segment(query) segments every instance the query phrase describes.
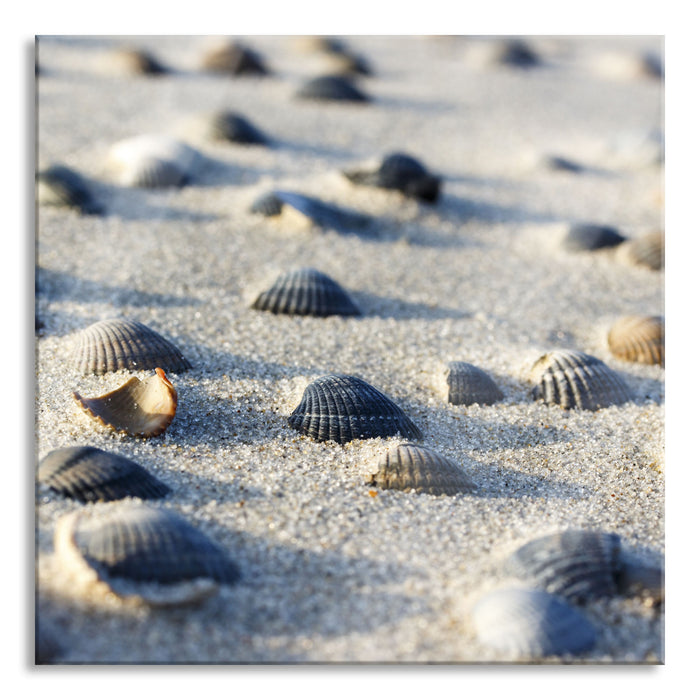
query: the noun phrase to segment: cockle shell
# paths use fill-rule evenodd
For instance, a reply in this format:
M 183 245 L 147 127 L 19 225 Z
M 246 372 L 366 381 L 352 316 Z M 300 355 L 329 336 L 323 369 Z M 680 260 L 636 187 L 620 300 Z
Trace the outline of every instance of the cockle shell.
M 428 202 L 434 202 L 439 198 L 441 179 L 429 172 L 421 162 L 411 156 L 401 153 L 394 153 L 385 157 L 378 167 L 348 169 L 342 173 L 353 183 L 400 191 L 404 194 Z
M 551 656 L 574 655 L 593 649 L 596 642 L 595 629 L 585 616 L 562 599 L 544 591 L 519 588 L 501 588 L 488 593 L 476 602 L 471 611 L 471 618 L 480 642 L 516 660 L 524 657 L 536 659 Z
M 38 203 L 43 205 L 68 207 L 78 209 L 81 214 L 94 215 L 100 215 L 104 213 L 104 208 L 94 197 L 86 180 L 77 172 L 63 165 L 53 165 L 37 174 L 36 178 L 37 196 Z
M 302 85 L 296 93 L 296 98 L 315 100 L 365 103 L 370 101 L 368 96 L 360 90 L 349 80 L 345 77 L 338 75 L 327 75 L 312 79 Z
M 542 399 L 549 405 L 559 405 L 566 409 L 574 409 L 592 410 L 625 403 L 633 398 L 632 392 L 624 381 L 618 374 L 599 359 L 581 352 L 565 350 L 549 352 L 539 358 L 533 366 L 530 377 L 537 383 L 533 391 L 534 399 Z
M 300 404 L 295 408 L 288 420 L 289 426 L 317 441 L 334 441 L 342 444 L 355 439 L 365 439 L 377 437 L 389 437 L 399 434 L 409 439 L 422 439 L 421 432 L 399 407 L 381 392 L 360 378 L 346 375 L 326 375 L 309 384 L 304 391 Z
M 404 491 L 412 491 L 434 495 L 455 495 L 476 490 L 476 486 L 459 465 L 429 448 L 410 443 L 403 443 L 391 449 L 379 460 L 378 471 L 372 475 L 369 484 L 380 488 Z
M 224 549 L 180 516 L 169 510 L 146 505 L 125 502 L 104 510 L 89 512 L 77 511 L 64 516 L 58 521 L 54 536 L 55 552 L 65 570 L 76 578 L 80 585 L 108 590 L 121 598 L 156 605 L 176 605 L 199 601 L 213 594 L 220 584 L 233 584 L 240 578 L 240 569 Z
M 188 127 L 191 132 L 206 139 L 218 141 L 226 141 L 234 143 L 249 145 L 265 145 L 269 143 L 269 139 L 245 117 L 234 112 L 224 110 L 211 113 L 207 113 L 195 116 L 188 120 Z
M 117 389 L 102 396 L 91 398 L 84 398 L 77 391 L 72 394 L 80 407 L 91 417 L 101 424 L 134 437 L 155 437 L 164 432 L 173 420 L 177 406 L 177 392 L 160 367 L 155 369 L 155 375 L 143 381 L 135 377 L 130 378 L 126 383 Z
M 221 44 L 208 49 L 202 57 L 201 68 L 206 71 L 231 75 L 248 75 L 261 76 L 269 74 L 269 70 L 259 54 L 251 49 L 235 42 L 226 41 Z
M 611 353 L 621 359 L 640 363 L 665 365 L 665 321 L 663 316 L 640 316 L 634 315 L 620 318 L 610 329 L 608 336 L 608 343 Z
M 490 405 L 503 399 L 504 395 L 489 375 L 479 368 L 469 363 L 452 361 L 448 363 L 445 375 L 447 387 L 447 401 L 452 404 L 459 405 L 468 405 L 475 404 Z
M 44 457 L 39 464 L 37 474 L 37 481 L 48 486 L 57 493 L 84 502 L 119 500 L 128 497 L 135 497 L 143 499 L 153 499 L 162 498 L 172 490 L 141 466 L 126 457 L 89 446 L 76 446 L 53 450 Z
M 648 268 L 652 270 L 660 270 L 664 268 L 665 262 L 665 233 L 661 231 L 656 231 L 635 239 L 629 240 L 618 249 L 618 255 L 620 260 L 629 264 L 635 265 Z
M 595 224 L 574 224 L 569 229 L 562 242 L 563 249 L 573 252 L 586 251 L 591 251 L 618 246 L 626 240 L 614 227 Z
M 659 567 L 623 550 L 621 539 L 617 534 L 591 530 L 567 530 L 537 538 L 519 548 L 506 559 L 505 573 L 553 594 L 563 597 L 575 603 L 591 598 L 609 597 L 628 592 L 645 592 L 657 597 L 663 597 L 663 572 Z
M 80 332 L 75 341 L 74 361 L 81 374 L 101 374 L 122 369 L 137 370 L 152 370 L 159 366 L 169 372 L 179 373 L 191 368 L 191 364 L 175 345 L 147 326 L 137 321 L 130 319 L 115 318 L 94 323 Z
M 291 314 L 324 317 L 334 315 L 350 316 L 361 314 L 359 309 L 341 286 L 328 276 L 312 268 L 301 268 L 292 270 L 279 276 L 270 289 L 261 293 L 252 305 L 254 309 L 269 311 L 276 314 Z
M 163 75 L 170 71 L 149 52 L 145 50 L 136 48 L 119 48 L 109 52 L 105 62 L 107 66 L 111 71 L 126 75 Z

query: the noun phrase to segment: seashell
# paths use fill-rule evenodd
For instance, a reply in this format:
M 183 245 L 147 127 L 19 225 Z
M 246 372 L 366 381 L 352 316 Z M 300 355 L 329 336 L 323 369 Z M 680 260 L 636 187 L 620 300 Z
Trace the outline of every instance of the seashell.
M 546 155 L 544 159 L 544 166 L 551 170 L 575 173 L 579 173 L 584 171 L 586 168 L 579 163 L 562 156 L 552 155 Z
M 216 112 L 199 115 L 191 120 L 190 128 L 204 138 L 217 141 L 225 141 L 249 145 L 265 145 L 269 143 L 269 139 L 247 119 L 241 115 L 230 111 L 216 111 Z
M 270 289 L 260 294 L 253 304 L 252 308 L 278 313 L 325 317 L 333 315 L 351 316 L 361 314 L 359 309 L 341 286 L 328 276 L 312 268 L 300 268 L 280 275 Z
M 147 75 L 152 76 L 165 74 L 171 72 L 149 52 L 143 49 L 131 48 L 119 48 L 110 52 L 107 59 L 109 66 L 112 70 L 125 75 Z
M 102 374 L 123 369 L 136 370 L 150 370 L 160 367 L 169 372 L 179 373 L 193 367 L 175 345 L 147 326 L 134 320 L 117 318 L 94 323 L 79 333 L 75 342 L 74 361 L 77 368 L 83 374 Z
M 59 165 L 53 165 L 37 174 L 36 178 L 37 194 L 37 200 L 39 204 L 52 206 L 60 206 L 78 209 L 81 214 L 100 215 L 104 213 L 104 208 L 94 197 L 86 180 L 77 172 L 65 166 Z
M 39 464 L 37 474 L 37 481 L 48 486 L 54 491 L 64 496 L 76 499 L 84 503 L 96 501 L 109 501 L 132 497 L 144 499 L 158 499 L 170 493 L 171 489 L 138 464 L 120 455 L 107 452 L 97 448 L 88 446 L 76 446 L 53 450 L 44 457 Z
M 665 320 L 663 316 L 626 316 L 618 320 L 611 328 L 608 335 L 608 343 L 611 353 L 621 359 L 640 363 L 665 365 Z
M 226 42 L 208 50 L 204 55 L 201 62 L 202 70 L 231 75 L 266 75 L 270 72 L 259 54 L 251 49 L 235 42 Z
M 377 437 L 389 437 L 399 434 L 409 439 L 422 439 L 421 432 L 398 406 L 378 390 L 363 380 L 353 376 L 341 375 L 325 375 L 307 386 L 300 402 L 287 421 L 292 428 L 318 441 L 333 441 L 342 444 L 355 439 L 367 439 Z
M 517 549 L 505 562 L 506 573 L 537 587 L 576 603 L 591 598 L 611 597 L 626 592 L 646 592 L 658 597 L 663 596 L 663 573 L 660 568 L 628 552 L 623 551 L 620 537 L 614 533 L 584 530 L 567 530 L 558 533 L 537 538 Z
M 153 188 L 178 187 L 188 184 L 202 156 L 193 148 L 179 141 L 164 135 L 143 135 L 120 141 L 112 146 L 108 155 L 108 166 L 115 174 L 119 183 L 123 186 Z
M 471 618 L 480 642 L 516 659 L 522 657 L 539 658 L 551 656 L 574 655 L 593 649 L 596 642 L 595 629 L 585 616 L 564 600 L 544 591 L 515 588 L 502 588 L 491 592 L 482 597 L 471 610 Z
M 574 224 L 569 229 L 562 242 L 562 246 L 566 250 L 574 252 L 585 251 L 591 251 L 603 248 L 614 247 L 619 245 L 626 240 L 614 227 L 592 224 Z
M 313 79 L 305 83 L 296 93 L 296 98 L 327 101 L 360 102 L 369 102 L 370 98 L 360 90 L 348 79 L 340 75 L 325 75 Z
M 566 409 L 594 410 L 631 401 L 634 396 L 622 378 L 598 358 L 576 351 L 561 350 L 545 354 L 536 361 L 531 371 L 531 378 L 538 382 L 532 393 L 535 399 L 543 399 L 548 405 L 559 405 Z
M 478 367 L 465 362 L 449 362 L 446 371 L 446 380 L 448 391 L 447 401 L 452 404 L 459 405 L 468 405 L 475 404 L 490 405 L 503 399 L 504 395 L 489 375 Z
M 160 367 L 155 369 L 155 375 L 143 381 L 135 377 L 130 378 L 123 386 L 102 396 L 91 398 L 84 398 L 77 392 L 73 393 L 74 399 L 84 411 L 98 422 L 119 432 L 136 437 L 155 437 L 164 432 L 173 420 L 177 406 L 177 392 Z
M 55 551 L 65 569 L 84 585 L 110 591 L 121 598 L 156 605 L 176 605 L 198 601 L 213 594 L 220 584 L 233 584 L 241 577 L 238 566 L 221 547 L 183 518 L 171 511 L 142 504 L 122 503 L 107 510 L 89 513 L 77 511 L 64 516 L 58 521 L 54 536 Z
M 35 664 L 39 665 L 52 664 L 65 650 L 61 640 L 61 634 L 57 627 L 40 617 L 37 611 L 35 618 L 35 634 L 34 638 Z
M 499 66 L 521 69 L 530 69 L 541 65 L 542 61 L 540 56 L 530 44 L 523 39 L 512 37 L 505 37 L 483 42 L 471 42 L 468 49 L 468 57 L 476 65 L 480 67 Z
M 400 153 L 393 153 L 383 159 L 379 167 L 354 169 L 342 172 L 353 183 L 401 191 L 403 194 L 428 202 L 435 202 L 439 196 L 441 182 L 440 178 L 430 173 L 416 158 Z
M 414 490 L 418 493 L 425 493 L 433 495 L 455 495 L 476 490 L 476 486 L 458 464 L 429 448 L 410 443 L 403 443 L 388 452 L 384 457 L 380 458 L 377 473 L 372 475 L 369 484 L 377 487 L 408 492 Z
M 328 70 L 331 74 L 339 76 L 347 76 L 351 77 L 356 75 L 371 76 L 373 72 L 367 60 L 363 57 L 347 50 L 339 51 L 326 52 L 324 59 Z
M 619 257 L 623 262 L 648 268 L 652 270 L 660 270 L 664 268 L 665 264 L 665 233 L 661 231 L 656 231 L 635 239 L 629 240 L 617 250 Z

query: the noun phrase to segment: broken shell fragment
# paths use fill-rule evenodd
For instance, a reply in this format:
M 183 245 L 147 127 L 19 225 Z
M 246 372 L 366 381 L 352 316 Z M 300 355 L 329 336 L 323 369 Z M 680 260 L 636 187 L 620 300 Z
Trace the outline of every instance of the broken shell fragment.
M 574 224 L 569 229 L 562 242 L 563 249 L 573 252 L 586 251 L 591 251 L 618 246 L 626 240 L 614 227 L 595 224 Z
M 170 493 L 171 489 L 141 466 L 126 457 L 89 446 L 76 446 L 53 450 L 44 457 L 39 464 L 37 474 L 37 481 L 48 486 L 57 493 L 84 502 L 120 500 L 129 496 L 144 499 L 159 499 Z
M 621 359 L 637 363 L 665 365 L 665 321 L 663 316 L 638 316 L 634 315 L 621 318 L 611 327 L 608 336 L 608 343 L 611 353 Z
M 43 205 L 67 207 L 77 209 L 81 214 L 92 215 L 100 215 L 104 213 L 104 208 L 94 197 L 86 180 L 77 172 L 63 165 L 53 165 L 37 174 L 36 178 L 37 196 L 38 203 Z
M 625 263 L 648 268 L 652 270 L 660 270 L 664 268 L 665 262 L 665 233 L 661 231 L 656 231 L 635 239 L 629 240 L 618 249 L 618 253 L 619 259 Z
M 131 378 L 119 388 L 102 396 L 91 398 L 84 398 L 77 392 L 73 393 L 74 399 L 85 412 L 99 423 L 105 426 L 134 437 L 154 437 L 163 433 L 173 420 L 177 406 L 177 392 L 160 367 L 155 369 L 155 375 L 142 382 L 137 376 Z
M 295 408 L 288 420 L 290 427 L 318 441 L 333 441 L 342 444 L 355 439 L 367 439 L 377 437 L 389 437 L 399 434 L 409 439 L 422 439 L 421 432 L 399 407 L 381 392 L 363 380 L 356 377 L 345 375 L 326 375 L 309 384 L 304 391 L 300 404 Z
M 301 86 L 296 93 L 297 98 L 304 99 L 325 101 L 354 102 L 364 103 L 370 101 L 368 96 L 360 90 L 347 78 L 339 75 L 327 75 L 312 79 Z
M 504 395 L 489 375 L 478 367 L 465 362 L 449 362 L 446 369 L 447 401 L 452 404 L 459 405 L 468 405 L 475 404 L 490 405 L 503 399 Z

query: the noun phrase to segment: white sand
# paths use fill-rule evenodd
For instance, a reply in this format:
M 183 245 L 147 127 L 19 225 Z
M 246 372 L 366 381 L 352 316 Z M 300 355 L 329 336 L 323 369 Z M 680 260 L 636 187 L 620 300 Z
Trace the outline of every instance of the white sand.
M 53 553 L 52 534 L 58 517 L 83 505 L 37 489 L 38 613 L 64 631 L 64 663 L 476 662 L 514 660 L 478 643 L 468 611 L 478 594 L 499 584 L 502 557 L 536 535 L 576 526 L 620 533 L 627 545 L 664 556 L 664 368 L 617 361 L 606 347 L 605 332 L 619 315 L 664 313 L 664 273 L 622 265 L 610 252 L 567 254 L 557 244 L 569 221 L 612 224 L 630 239 L 663 227 L 664 169 L 650 133 L 664 130 L 663 81 L 623 71 L 600 72 L 600 56 L 612 50 L 633 58 L 648 50 L 664 56 L 659 38 L 533 38 L 547 65 L 527 71 L 481 64 L 466 38 L 352 37 L 347 43 L 371 62 L 376 74 L 359 82 L 374 101 L 368 105 L 316 104 L 294 100 L 296 87 L 323 68 L 322 60 L 299 52 L 289 37 L 251 37 L 243 39 L 266 59 L 274 74 L 260 79 L 203 75 L 197 65 L 211 37 L 161 37 L 135 40 L 179 72 L 159 78 L 104 75 L 99 59 L 117 42 L 106 38 L 42 39 L 38 53 L 38 167 L 60 162 L 94 179 L 109 215 L 95 218 L 48 206 L 39 208 L 37 315 L 44 325 L 37 336 L 37 458 L 63 445 L 88 444 L 130 456 L 171 486 L 174 493 L 161 504 L 184 515 L 228 549 L 243 570 L 243 580 L 197 608 L 163 611 L 125 606 L 108 598 L 77 596 Z M 287 419 L 309 381 L 330 372 L 358 375 L 394 399 L 423 430 L 426 444 L 468 468 L 480 491 L 453 498 L 370 490 L 364 480 L 396 438 L 321 445 L 289 429 Z M 73 403 L 74 389 L 90 397 L 118 387 L 129 374 L 82 377 L 72 366 L 72 342 L 82 327 L 117 314 L 136 318 L 176 342 L 195 368 L 170 377 L 181 399 L 174 422 L 162 437 L 140 441 L 98 428 Z M 191 141 L 210 161 L 192 186 L 160 192 L 116 187 L 104 163 L 112 143 L 145 133 L 175 133 L 193 113 L 214 109 L 237 110 L 280 143 L 274 149 Z M 562 346 L 588 352 L 622 374 L 636 401 L 594 412 L 568 412 L 531 401 L 527 370 L 542 352 Z M 595 662 L 657 663 L 664 660 L 663 610 L 623 597 L 584 606 L 600 638 L 594 650 L 577 658 Z M 251 310 L 250 301 L 277 274 L 297 265 L 315 266 L 343 285 L 365 312 L 359 319 L 280 317 Z M 370 238 L 305 227 L 286 215 L 277 223 L 249 213 L 251 201 L 272 187 L 294 190 L 377 216 Z M 434 206 L 416 203 L 398 194 L 352 186 L 338 171 L 396 150 L 407 151 L 444 178 L 442 199 Z M 507 398 L 493 407 L 447 405 L 438 371 L 449 360 L 470 361 L 493 375 Z M 589 167 L 579 175 L 546 170 L 537 158 L 547 154 L 566 156 Z

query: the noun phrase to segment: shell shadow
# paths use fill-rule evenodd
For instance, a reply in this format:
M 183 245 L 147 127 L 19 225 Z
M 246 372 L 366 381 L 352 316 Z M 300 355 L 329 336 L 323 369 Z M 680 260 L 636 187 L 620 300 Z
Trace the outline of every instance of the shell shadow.
M 461 319 L 473 317 L 473 313 L 458 309 L 452 309 L 424 303 L 411 302 L 398 298 L 378 295 L 362 290 L 352 289 L 348 291 L 362 311 L 362 316 L 369 317 L 401 319 L 417 318 L 444 319 Z
M 665 382 L 656 379 L 641 377 L 631 372 L 617 369 L 616 371 L 630 388 L 634 395 L 632 403 L 641 406 L 647 404 L 651 401 L 660 405 L 665 402 Z

